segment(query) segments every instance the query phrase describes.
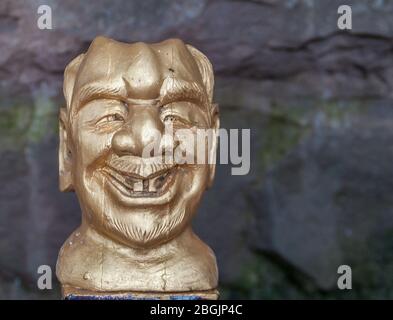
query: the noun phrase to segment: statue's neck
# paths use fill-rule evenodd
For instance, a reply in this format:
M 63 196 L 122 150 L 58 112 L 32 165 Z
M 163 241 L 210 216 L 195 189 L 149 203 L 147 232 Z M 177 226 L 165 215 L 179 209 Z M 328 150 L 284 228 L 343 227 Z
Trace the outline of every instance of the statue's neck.
M 69 238 L 63 246 L 57 263 L 57 275 L 60 281 L 64 285 L 96 291 L 152 291 L 177 292 L 214 289 L 217 285 L 217 269 L 214 255 L 210 248 L 195 235 L 190 227 L 186 229 L 175 238 L 154 248 L 132 248 L 103 235 L 84 223 Z
M 184 255 L 195 243 L 201 241 L 194 233 L 190 227 L 186 228 L 181 234 L 167 242 L 156 245 L 158 246 L 144 248 L 143 246 L 139 247 L 133 247 L 117 241 L 98 232 L 93 228 L 83 224 L 77 231 L 84 235 L 86 240 L 90 245 L 95 247 L 99 250 L 103 250 L 107 254 L 114 254 L 117 256 L 121 255 L 125 259 L 130 260 L 135 264 L 140 263 L 145 265 L 153 264 L 157 264 L 158 262 L 169 261 L 176 258 L 180 255 Z

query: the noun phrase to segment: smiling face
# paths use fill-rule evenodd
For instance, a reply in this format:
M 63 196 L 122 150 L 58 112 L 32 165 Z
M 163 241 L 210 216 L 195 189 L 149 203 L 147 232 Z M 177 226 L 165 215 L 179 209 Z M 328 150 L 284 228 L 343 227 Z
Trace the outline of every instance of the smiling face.
M 70 63 L 65 72 L 64 92 L 67 102 L 67 109 L 61 111 L 60 140 L 60 187 L 63 191 L 75 189 L 81 205 L 85 222 L 106 236 L 132 247 L 151 247 L 172 239 L 188 226 L 204 191 L 214 177 L 214 165 L 204 164 L 179 164 L 163 161 L 165 155 L 172 154 L 179 146 L 176 140 L 163 134 L 187 129 L 195 136 L 198 128 L 218 129 L 218 118 L 217 111 L 212 103 L 213 76 L 210 63 L 200 52 L 178 40 L 170 40 L 157 44 L 147 45 L 142 43 L 126 44 L 99 37 L 92 44 L 86 54 L 78 57 Z M 215 136 L 214 143 L 205 145 L 206 154 L 215 153 Z M 159 147 L 155 153 L 145 150 L 153 145 Z

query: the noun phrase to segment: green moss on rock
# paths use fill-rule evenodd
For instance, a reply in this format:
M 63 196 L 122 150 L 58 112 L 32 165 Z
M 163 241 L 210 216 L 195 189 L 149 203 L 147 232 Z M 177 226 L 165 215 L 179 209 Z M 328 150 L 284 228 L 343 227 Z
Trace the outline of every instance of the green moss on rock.
M 42 97 L 34 101 L 29 100 L 5 99 L 1 101 L 0 114 L 0 140 L 1 150 L 18 150 L 23 148 L 28 144 L 37 143 L 46 137 L 51 136 L 56 133 L 58 123 L 57 116 L 57 103 L 52 99 L 46 97 Z
M 308 131 L 309 127 L 305 121 L 305 115 L 308 111 L 303 108 L 290 108 L 281 106 L 274 104 L 270 113 L 267 118 L 262 131 L 262 146 L 259 152 L 259 158 L 261 162 L 262 171 L 264 171 L 272 166 L 286 156 L 301 140 Z

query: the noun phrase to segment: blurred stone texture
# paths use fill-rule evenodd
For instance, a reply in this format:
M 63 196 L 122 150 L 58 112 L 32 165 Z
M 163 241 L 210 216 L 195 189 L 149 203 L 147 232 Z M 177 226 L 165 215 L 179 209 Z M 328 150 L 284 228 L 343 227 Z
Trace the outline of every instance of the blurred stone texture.
M 38 265 L 49 264 L 54 268 L 58 250 L 70 232 L 79 224 L 80 214 L 75 195 L 59 193 L 57 185 L 57 112 L 63 103 L 62 84 L 64 68 L 71 59 L 85 50 L 96 35 L 104 35 L 126 42 L 142 41 L 155 42 L 171 37 L 178 37 L 200 49 L 212 60 L 216 74 L 215 99 L 220 105 L 223 128 L 251 128 L 251 172 L 245 176 L 231 176 L 230 165 L 218 165 L 215 185 L 206 195 L 194 223 L 198 233 L 217 253 L 223 298 L 393 298 L 393 143 L 393 18 L 393 2 L 385 0 L 346 1 L 353 9 L 353 31 L 340 33 L 337 28 L 337 9 L 342 1 L 284 0 L 222 1 L 218 0 L 152 1 L 1 0 L 0 8 L 0 298 L 58 298 L 59 290 L 39 291 L 36 285 Z M 353 268 L 353 290 L 344 292 L 337 291 L 337 267 L 346 263 Z M 53 30 L 38 30 L 37 25 L 37 9 L 42 3 L 52 7 Z

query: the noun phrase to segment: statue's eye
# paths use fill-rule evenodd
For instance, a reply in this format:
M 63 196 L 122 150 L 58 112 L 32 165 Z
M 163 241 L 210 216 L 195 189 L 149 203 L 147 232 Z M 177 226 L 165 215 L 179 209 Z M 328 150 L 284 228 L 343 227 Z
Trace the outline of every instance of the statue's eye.
M 200 126 L 200 124 L 203 124 L 203 118 L 205 114 L 201 113 L 202 108 L 195 104 L 187 101 L 176 101 L 160 107 L 160 116 L 162 120 L 165 125 L 169 125 L 173 124 L 173 126 L 181 128 L 190 128 L 194 126 Z
M 113 114 L 110 114 L 103 117 L 95 124 L 102 125 L 103 125 L 115 122 L 123 122 L 124 120 L 123 116 L 117 113 Z
M 164 125 L 170 125 L 183 127 L 184 126 L 188 126 L 190 125 L 189 121 L 188 121 L 182 117 L 176 115 L 170 114 L 165 116 L 164 115 L 163 121 Z
M 190 121 L 190 120 L 178 115 L 169 114 L 169 115 L 164 116 L 163 121 L 164 125 L 172 126 L 177 127 L 190 127 L 194 125 L 196 125 L 198 124 Z
M 174 122 L 179 119 L 177 116 L 172 115 L 168 115 L 164 117 L 163 121 L 164 123 L 168 123 L 169 124 Z

